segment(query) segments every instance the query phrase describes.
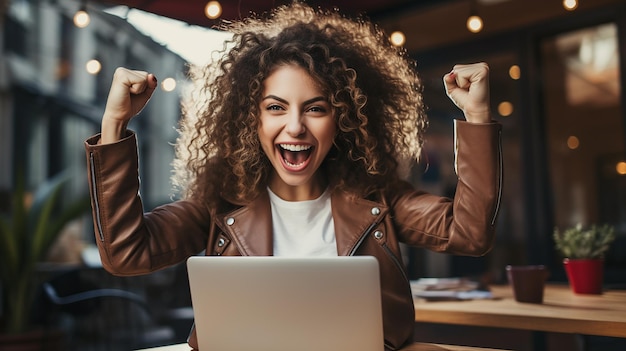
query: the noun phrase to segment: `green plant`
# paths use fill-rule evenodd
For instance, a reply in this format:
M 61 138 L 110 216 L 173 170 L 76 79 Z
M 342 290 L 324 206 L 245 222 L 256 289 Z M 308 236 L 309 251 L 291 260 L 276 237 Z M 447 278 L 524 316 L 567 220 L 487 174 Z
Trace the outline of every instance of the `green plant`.
M 561 233 L 555 228 L 553 235 L 557 250 L 566 258 L 577 259 L 592 259 L 603 258 L 605 253 L 610 247 L 616 236 L 614 227 L 607 224 L 600 226 L 594 224 L 586 228 L 582 224 L 578 224 L 574 227 L 568 228 Z
M 79 216 L 89 209 L 89 199 L 87 195 L 71 201 L 66 201 L 60 197 L 62 188 L 70 179 L 69 173 L 61 173 L 38 187 L 31 199 L 30 193 L 26 191 L 23 177 L 18 176 L 16 186 L 11 195 L 11 213 L 3 213 L 0 217 L 0 290 L 2 298 L 2 320 L 0 324 L 0 332 L 17 333 L 27 331 L 31 326 L 30 316 L 37 286 L 35 277 L 36 273 L 37 263 L 43 260 L 66 224 Z

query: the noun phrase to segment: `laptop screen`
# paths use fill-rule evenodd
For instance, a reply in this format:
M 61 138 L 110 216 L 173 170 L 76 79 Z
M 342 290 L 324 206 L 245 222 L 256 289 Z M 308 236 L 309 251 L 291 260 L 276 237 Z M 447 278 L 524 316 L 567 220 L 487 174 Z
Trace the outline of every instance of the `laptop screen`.
M 372 256 L 302 258 L 276 257 L 227 257 L 195 256 L 188 259 L 188 270 L 196 331 L 200 350 L 239 351 L 243 350 L 294 351 L 341 351 L 349 350 L 372 351 L 382 351 L 384 347 L 378 261 Z

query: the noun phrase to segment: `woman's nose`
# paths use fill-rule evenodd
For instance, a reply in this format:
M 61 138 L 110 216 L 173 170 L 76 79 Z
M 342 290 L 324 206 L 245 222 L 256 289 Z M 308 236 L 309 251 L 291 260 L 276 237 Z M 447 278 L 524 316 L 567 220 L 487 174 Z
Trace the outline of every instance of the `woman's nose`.
M 303 119 L 300 113 L 295 112 L 289 114 L 286 126 L 285 127 L 286 131 L 290 136 L 295 137 L 299 136 L 305 132 L 305 126 L 303 122 Z

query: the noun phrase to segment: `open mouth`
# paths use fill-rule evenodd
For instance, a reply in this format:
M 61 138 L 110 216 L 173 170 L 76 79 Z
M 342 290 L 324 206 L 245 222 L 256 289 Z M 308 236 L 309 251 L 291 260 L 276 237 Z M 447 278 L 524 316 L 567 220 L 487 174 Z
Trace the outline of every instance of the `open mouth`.
M 311 154 L 313 147 L 309 145 L 280 144 L 279 145 L 279 150 L 281 154 L 283 161 L 285 165 L 291 168 L 300 168 L 306 164 Z

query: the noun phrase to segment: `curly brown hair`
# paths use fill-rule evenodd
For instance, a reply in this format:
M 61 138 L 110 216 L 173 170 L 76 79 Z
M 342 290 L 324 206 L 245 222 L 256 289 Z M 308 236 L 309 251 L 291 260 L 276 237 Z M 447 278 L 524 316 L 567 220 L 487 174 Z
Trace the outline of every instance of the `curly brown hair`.
M 332 186 L 351 190 L 364 197 L 397 182 L 399 178 L 399 162 L 409 159 L 418 160 L 427 123 L 421 94 L 422 86 L 413 62 L 404 50 L 393 46 L 383 31 L 366 19 L 342 16 L 336 11 L 316 10 L 298 1 L 277 8 L 270 14 L 223 25 L 221 29 L 234 33 L 232 39 L 226 43 L 221 59 L 191 72 L 191 79 L 199 84 L 188 104 L 184 104 L 179 138 L 176 145 L 173 181 L 182 191 L 185 198 L 194 198 L 215 206 L 225 199 L 230 202 L 244 204 L 254 199 L 266 186 L 272 167 L 261 148 L 258 136 L 259 108 L 264 81 L 278 65 L 294 64 L 304 68 L 320 85 L 334 109 L 338 130 L 333 146 L 322 166 Z

